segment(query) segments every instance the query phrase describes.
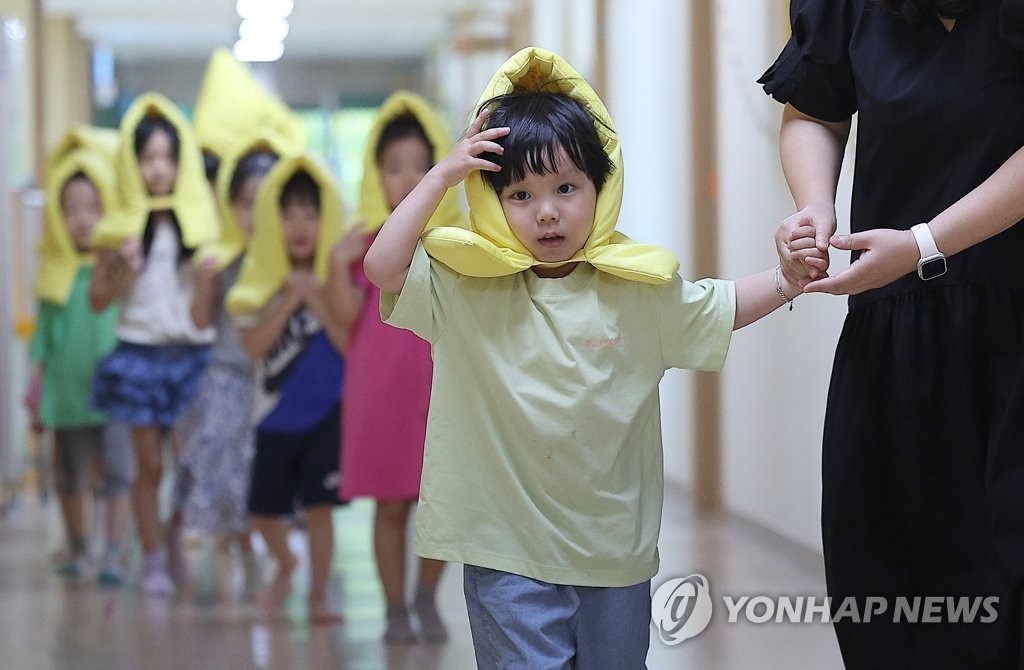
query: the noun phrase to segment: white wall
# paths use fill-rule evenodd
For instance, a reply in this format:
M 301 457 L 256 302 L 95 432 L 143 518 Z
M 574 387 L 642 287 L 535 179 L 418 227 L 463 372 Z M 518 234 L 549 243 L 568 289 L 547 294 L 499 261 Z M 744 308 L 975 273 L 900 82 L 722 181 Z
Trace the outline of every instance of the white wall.
M 724 494 L 726 507 L 806 546 L 820 549 L 820 448 L 824 405 L 834 348 L 845 312 L 845 298 L 816 295 L 800 298 L 792 312 L 780 310 L 759 323 L 736 333 L 723 376 L 723 452 Z M 774 266 L 777 261 L 772 240 L 773 231 L 795 209 L 779 165 L 777 142 L 782 106 L 764 94 L 756 80 L 778 55 L 788 35 L 784 12 L 774 0 L 717 0 L 718 61 L 721 272 L 723 276 L 736 277 Z M 840 228 L 848 227 L 848 170 L 841 183 Z M 846 265 L 845 257 L 835 257 L 833 269 Z
M 616 124 L 624 151 L 625 191 L 619 229 L 638 240 L 662 245 L 675 253 L 681 262 L 683 276 L 688 276 L 688 265 L 691 254 L 691 195 L 690 132 L 691 128 L 688 37 L 690 24 L 685 2 L 651 2 L 640 12 L 633 0 L 609 0 L 606 35 L 608 92 L 606 102 Z M 666 473 L 669 478 L 685 485 L 692 485 L 693 437 L 693 373 L 672 370 L 661 384 Z

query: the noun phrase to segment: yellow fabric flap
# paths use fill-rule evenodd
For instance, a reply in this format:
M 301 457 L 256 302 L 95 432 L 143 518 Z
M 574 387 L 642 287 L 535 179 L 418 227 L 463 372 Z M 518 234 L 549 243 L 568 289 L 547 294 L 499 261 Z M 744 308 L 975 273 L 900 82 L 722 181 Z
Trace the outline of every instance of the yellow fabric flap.
M 263 308 L 275 294 L 280 291 L 292 269 L 283 236 L 280 201 L 282 189 L 295 173 L 304 170 L 310 174 L 320 189 L 321 215 L 314 271 L 321 281 L 327 281 L 331 251 L 341 236 L 344 228 L 344 207 L 338 190 L 330 173 L 308 154 L 280 159 L 260 185 L 255 204 L 254 229 L 238 280 L 228 294 L 226 304 L 228 311 L 236 315 L 254 312 Z

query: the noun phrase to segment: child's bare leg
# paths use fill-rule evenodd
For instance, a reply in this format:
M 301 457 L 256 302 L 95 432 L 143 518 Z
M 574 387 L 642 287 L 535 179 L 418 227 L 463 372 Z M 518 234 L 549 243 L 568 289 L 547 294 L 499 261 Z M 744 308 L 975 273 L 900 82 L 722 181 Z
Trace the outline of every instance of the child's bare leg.
M 161 527 L 158 508 L 158 491 L 162 473 L 162 453 L 161 449 L 162 431 L 158 426 L 134 426 L 131 430 L 137 465 L 137 472 L 135 484 L 133 488 L 133 503 L 138 531 L 143 550 L 147 554 L 151 554 L 161 548 Z
M 414 604 L 424 638 L 430 642 L 445 642 L 448 637 L 448 631 L 440 617 L 436 604 L 436 589 L 446 562 L 430 559 L 421 559 L 419 577 Z
M 269 616 L 278 611 L 291 591 L 292 585 L 292 576 L 297 564 L 297 559 L 288 546 L 289 523 L 285 518 L 272 516 L 254 516 L 252 518 L 253 525 L 261 534 L 271 554 L 277 562 L 277 569 L 273 579 L 260 597 L 260 607 L 262 615 Z
M 388 501 L 377 500 L 374 527 L 374 546 L 378 572 L 385 595 L 387 607 L 387 626 L 384 636 L 385 643 L 400 644 L 412 642 L 415 638 L 405 601 L 405 589 L 407 526 L 412 503 L 407 500 Z
M 327 590 L 330 576 L 334 547 L 333 521 L 332 516 L 333 504 L 324 504 L 305 508 L 310 558 L 310 588 L 308 602 L 310 623 L 330 625 L 343 623 L 341 615 L 329 610 L 327 603 Z

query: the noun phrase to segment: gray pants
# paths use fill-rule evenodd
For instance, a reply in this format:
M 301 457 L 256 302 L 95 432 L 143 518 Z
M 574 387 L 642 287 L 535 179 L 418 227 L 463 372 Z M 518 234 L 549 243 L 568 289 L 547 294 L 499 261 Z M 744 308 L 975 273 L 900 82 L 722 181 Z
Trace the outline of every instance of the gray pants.
M 94 473 L 102 475 L 102 487 L 96 491 L 108 496 L 128 495 L 135 479 L 135 464 L 132 446 L 130 426 L 117 422 L 112 422 L 104 426 L 54 429 L 54 472 L 57 491 L 60 495 L 77 495 L 92 486 Z

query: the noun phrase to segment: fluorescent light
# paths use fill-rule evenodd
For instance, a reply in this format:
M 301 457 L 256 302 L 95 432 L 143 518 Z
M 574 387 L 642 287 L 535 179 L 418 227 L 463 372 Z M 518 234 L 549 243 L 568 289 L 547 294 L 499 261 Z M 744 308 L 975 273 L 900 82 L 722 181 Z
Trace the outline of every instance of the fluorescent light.
M 287 21 L 283 19 L 250 19 L 241 21 L 238 33 L 241 41 L 258 42 L 283 42 L 289 33 L 289 26 Z
M 294 6 L 294 0 L 236 0 L 236 10 L 241 19 L 286 19 L 292 13 Z
M 284 50 L 284 46 L 283 42 L 256 42 L 240 39 L 233 46 L 233 53 L 240 61 L 249 62 L 270 62 L 279 60 L 283 54 Z

